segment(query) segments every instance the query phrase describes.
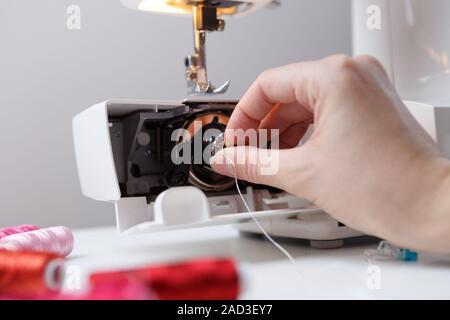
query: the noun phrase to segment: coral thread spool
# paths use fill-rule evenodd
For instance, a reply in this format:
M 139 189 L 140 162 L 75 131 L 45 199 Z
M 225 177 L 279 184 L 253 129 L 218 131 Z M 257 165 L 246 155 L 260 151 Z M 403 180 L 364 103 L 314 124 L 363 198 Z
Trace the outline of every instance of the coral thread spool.
M 4 294 L 19 295 L 30 295 L 43 294 L 57 288 L 59 281 L 59 271 L 62 264 L 62 257 L 51 253 L 44 253 L 25 251 L 9 251 L 0 249 L 0 293 Z
M 124 278 L 135 279 L 144 282 L 157 297 L 162 300 L 232 300 L 237 299 L 240 287 L 239 280 L 239 275 L 235 264 L 232 260 L 226 259 L 204 259 L 190 262 L 167 265 L 161 265 L 133 270 L 102 273 L 93 274 L 90 279 L 92 285 L 117 281 Z

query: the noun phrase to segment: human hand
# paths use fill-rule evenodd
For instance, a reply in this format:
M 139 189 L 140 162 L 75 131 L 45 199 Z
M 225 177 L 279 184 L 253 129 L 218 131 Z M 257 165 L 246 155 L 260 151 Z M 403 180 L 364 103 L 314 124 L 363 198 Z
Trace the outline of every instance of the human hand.
M 237 106 L 229 122 L 225 136 L 227 145 L 232 146 L 237 143 L 232 132 L 237 129 L 279 129 L 280 150 L 271 150 L 242 145 L 224 148 L 211 159 L 212 168 L 219 173 L 234 177 L 234 170 L 227 159 L 232 159 L 236 164 L 236 174 L 239 179 L 274 186 L 311 201 L 348 226 L 410 248 L 450 252 L 450 210 L 450 206 L 443 207 L 444 190 L 450 191 L 450 166 L 448 161 L 442 157 L 433 141 L 410 114 L 392 86 L 383 68 L 376 59 L 366 56 L 352 58 L 344 56 L 332 56 L 323 60 L 289 65 L 264 72 L 253 84 Z M 278 170 L 270 175 L 262 173 L 262 159 L 279 161 Z M 314 133 L 304 145 L 298 146 L 308 127 L 314 122 Z

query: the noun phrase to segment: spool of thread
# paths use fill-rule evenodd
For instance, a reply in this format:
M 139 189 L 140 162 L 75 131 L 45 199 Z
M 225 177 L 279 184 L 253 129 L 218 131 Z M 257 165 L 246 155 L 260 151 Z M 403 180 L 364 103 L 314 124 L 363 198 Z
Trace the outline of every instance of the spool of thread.
M 43 294 L 56 290 L 60 281 L 59 276 L 59 271 L 62 264 L 62 257 L 52 253 L 44 253 L 24 251 L 14 251 L 0 250 L 0 293 L 3 295 L 18 295 L 23 296 Z
M 74 239 L 72 233 L 68 228 L 60 226 L 61 227 L 56 227 L 14 234 L 8 236 L 0 240 L 0 249 L 25 251 L 47 252 L 56 254 L 62 256 L 67 256 L 72 251 L 74 244 Z
M 1 229 L 0 230 L 0 239 L 4 238 L 11 235 L 16 234 L 32 231 L 40 229 L 38 227 L 31 225 L 21 225 L 19 226 L 12 227 Z
M 119 279 L 121 280 L 109 283 L 104 283 L 98 286 L 92 287 L 89 291 L 80 293 L 73 292 L 71 293 L 61 293 L 57 291 L 48 291 L 43 293 L 22 295 L 12 294 L 0 294 L 0 300 L 154 300 L 156 298 L 148 289 L 145 285 L 137 281 L 132 281 L 128 279 Z
M 165 300 L 232 300 L 237 299 L 240 287 L 239 280 L 239 275 L 235 264 L 232 260 L 226 259 L 204 259 L 190 262 L 167 265 L 152 266 L 133 270 L 102 273 L 98 273 L 91 275 L 90 280 L 92 286 L 98 286 L 104 283 L 111 283 L 125 279 L 133 279 L 145 283 L 148 288 L 155 294 L 158 299 Z
M 61 295 L 56 299 L 63 300 L 155 300 L 156 298 L 145 284 L 137 280 L 128 278 L 122 278 L 111 282 L 99 283 L 96 285 L 91 287 L 87 293 L 79 295 L 73 294 L 65 294 Z

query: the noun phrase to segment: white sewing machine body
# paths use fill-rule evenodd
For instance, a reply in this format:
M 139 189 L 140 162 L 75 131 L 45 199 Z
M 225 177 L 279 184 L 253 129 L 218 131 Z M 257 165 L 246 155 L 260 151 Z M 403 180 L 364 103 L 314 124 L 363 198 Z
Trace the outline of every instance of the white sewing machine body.
M 201 189 L 209 184 L 198 184 L 195 175 L 189 177 L 196 185 L 173 186 L 150 198 L 145 193 L 155 180 L 137 177 L 130 183 L 123 182 L 123 166 L 119 165 L 121 152 L 116 143 L 114 119 L 137 111 L 161 112 L 190 106 L 192 102 L 108 101 L 93 106 L 75 117 L 73 123 L 76 158 L 83 194 L 96 200 L 114 202 L 119 233 L 127 234 L 235 223 L 241 231 L 255 233 L 261 232 L 251 220 L 252 216 L 258 217 L 270 235 L 312 240 L 311 244 L 318 247 L 333 247 L 342 245 L 342 239 L 363 235 L 343 225 L 306 201 L 279 191 L 248 185 L 244 190 L 244 196 L 253 212 L 247 213 L 236 189 L 232 189 L 231 181 L 226 181 L 227 192 L 212 190 L 206 192 Z M 369 54 L 379 58 L 386 68 L 393 82 L 412 114 L 435 141 L 445 156 L 450 157 L 450 70 L 448 54 L 450 50 L 448 14 L 450 10 L 450 2 L 446 0 L 353 0 L 353 34 L 354 54 Z M 213 94 L 225 92 L 229 83 L 217 88 L 211 85 L 206 75 L 205 52 L 205 32 L 223 30 L 223 21 L 217 18 L 220 8 L 214 11 L 215 2 L 209 1 L 196 6 L 193 12 L 196 54 L 188 57 L 186 67 L 187 83 L 193 93 Z M 122 0 L 127 6 L 144 11 L 139 4 L 152 0 Z M 232 102 L 221 102 L 211 95 L 202 104 L 228 104 L 225 108 L 232 108 Z M 274 1 L 264 0 L 244 0 L 242 4 L 257 3 L 267 5 Z M 202 24 L 203 17 L 209 17 L 209 24 Z M 193 5 L 188 1 L 180 1 L 186 4 Z M 204 10 L 203 5 L 212 6 Z
M 399 0 L 395 1 L 387 0 L 353 0 L 353 50 L 355 55 L 368 54 L 376 57 L 382 62 L 397 90 L 416 119 L 436 142 L 444 155 L 450 159 L 450 62 L 449 58 L 450 48 L 450 23 L 448 19 L 450 12 L 450 1 L 444 0 Z
M 118 230 L 123 234 L 132 234 L 142 232 L 155 232 L 183 228 L 201 227 L 222 224 L 242 223 L 241 231 L 258 232 L 252 223 L 247 223 L 253 216 L 261 220 L 271 234 L 314 240 L 337 240 L 361 234 L 337 222 L 307 201 L 282 192 L 259 187 L 247 186 L 243 191 L 247 203 L 254 212 L 248 213 L 234 185 L 229 188 L 227 192 L 204 192 L 198 187 L 187 185 L 168 188 L 152 199 L 141 195 L 136 196 L 124 195 L 124 187 L 120 185 L 122 180 L 120 170 L 116 162 L 123 149 L 110 139 L 115 139 L 125 133 L 115 131 L 114 119 L 138 112 L 149 111 L 153 114 L 165 113 L 176 108 L 189 107 L 184 103 L 193 104 L 189 102 L 111 101 L 107 101 L 93 106 L 76 116 L 73 121 L 73 128 L 75 152 L 81 186 L 84 195 L 96 200 L 114 203 Z M 219 103 L 234 106 L 235 102 L 223 102 Z

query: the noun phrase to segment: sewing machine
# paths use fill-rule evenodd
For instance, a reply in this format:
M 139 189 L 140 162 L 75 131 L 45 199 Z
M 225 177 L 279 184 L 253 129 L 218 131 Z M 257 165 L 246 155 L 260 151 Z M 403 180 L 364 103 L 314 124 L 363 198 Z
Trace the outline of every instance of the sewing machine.
M 450 44 L 450 26 L 448 20 L 448 14 L 450 10 L 450 2 L 445 0 L 403 0 L 399 1 L 379 0 L 353 0 L 353 40 L 355 54 L 369 54 L 375 56 L 382 62 L 397 90 L 416 119 L 436 142 L 445 156 L 450 158 L 450 89 L 450 66 L 449 62 Z
M 244 197 L 252 213 L 247 212 L 232 179 L 215 174 L 204 161 L 173 165 L 172 150 L 181 142 L 194 145 L 196 140 L 183 140 L 184 136 L 173 133 L 180 129 L 201 141 L 206 149 L 225 128 L 236 101 L 224 101 L 215 97 L 228 89 L 230 82 L 217 87 L 212 84 L 207 74 L 205 43 L 207 33 L 225 30 L 225 17 L 249 14 L 255 10 L 278 5 L 278 1 L 260 0 L 211 1 L 207 0 L 120 0 L 126 7 L 137 10 L 173 14 L 189 14 L 193 16 L 194 41 L 195 53 L 185 58 L 185 75 L 190 98 L 176 102 L 138 101 L 107 101 L 93 106 L 75 117 L 73 121 L 74 142 L 79 176 L 83 194 L 96 200 L 114 202 L 118 229 L 120 233 L 156 232 L 182 228 L 204 227 L 219 224 L 235 224 L 240 231 L 247 233 L 262 233 L 250 218 L 256 216 L 270 235 L 311 240 L 312 247 L 327 248 L 342 246 L 344 239 L 363 235 L 335 220 L 308 201 L 269 187 L 240 182 Z M 413 97 L 418 102 L 409 102 L 408 106 L 427 130 L 438 142 L 443 151 L 450 155 L 450 142 L 449 131 L 450 115 L 449 108 L 426 105 L 420 95 L 409 95 L 426 88 L 430 97 L 449 102 L 450 96 L 439 84 L 448 83 L 448 69 L 439 68 L 438 60 L 443 64 L 448 64 L 447 51 L 437 51 L 444 39 L 436 36 L 429 50 L 416 57 L 412 56 L 411 49 L 424 50 L 412 42 L 416 29 L 402 29 L 401 19 L 393 23 L 391 17 L 403 17 L 403 6 L 418 1 L 368 1 L 356 0 L 353 9 L 355 53 L 369 53 L 379 57 L 384 62 L 404 97 Z M 369 7 L 381 16 L 383 29 L 369 30 L 367 21 L 371 18 Z M 194 125 L 200 121 L 200 128 L 214 129 L 216 133 L 207 137 Z M 425 82 L 421 84 L 420 79 L 411 86 L 411 72 L 417 72 Z M 411 10 L 421 18 L 424 14 L 412 5 Z M 416 65 L 412 62 L 417 58 L 423 59 L 424 64 Z M 427 26 L 430 20 L 413 20 Z M 406 59 L 393 59 L 392 52 Z M 446 6 L 445 1 L 440 1 L 439 6 Z M 393 33 L 399 38 L 392 42 Z M 415 68 L 404 69 L 413 64 Z M 413 59 L 407 63 L 406 57 Z

